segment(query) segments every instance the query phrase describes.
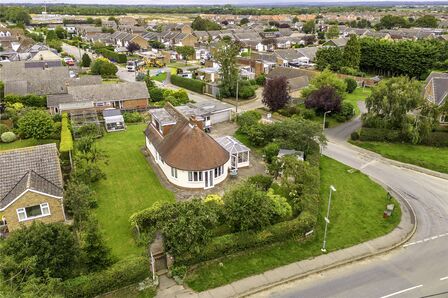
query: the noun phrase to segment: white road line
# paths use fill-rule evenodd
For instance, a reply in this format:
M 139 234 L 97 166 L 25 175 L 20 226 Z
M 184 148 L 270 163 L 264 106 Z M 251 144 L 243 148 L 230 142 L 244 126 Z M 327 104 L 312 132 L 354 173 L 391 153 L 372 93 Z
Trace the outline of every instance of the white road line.
M 380 297 L 382 298 L 386 298 L 394 296 L 400 294 L 416 289 L 421 287 L 424 285 L 420 285 L 416 286 L 406 289 L 393 293 L 392 293 L 388 295 Z
M 444 233 L 446 234 L 442 234 L 426 238 L 422 240 L 417 240 L 419 241 L 412 242 L 405 244 L 402 246 L 403 248 L 417 244 L 424 243 L 422 242 L 427 242 L 433 240 L 447 236 L 448 236 L 448 233 Z
M 448 279 L 448 276 L 440 278 L 440 281 L 443 281 Z

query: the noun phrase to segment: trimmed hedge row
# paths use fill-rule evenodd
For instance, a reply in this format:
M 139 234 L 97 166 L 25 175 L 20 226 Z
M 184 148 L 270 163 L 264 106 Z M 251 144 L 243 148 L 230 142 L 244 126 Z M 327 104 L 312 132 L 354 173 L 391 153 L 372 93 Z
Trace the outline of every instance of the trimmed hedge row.
M 98 53 L 102 55 L 112 61 L 114 61 L 118 63 L 126 63 L 127 61 L 127 56 L 124 54 L 119 54 L 113 51 L 104 48 L 96 50 L 97 52 Z
M 171 83 L 177 86 L 202 94 L 204 90 L 205 84 L 205 83 L 199 80 L 184 78 L 180 76 L 175 75 L 171 75 Z
M 23 96 L 12 94 L 8 94 L 10 95 L 5 96 L 4 101 L 9 104 L 20 103 L 26 106 L 33 107 L 47 107 L 47 100 L 46 96 L 42 96 L 31 94 Z
M 258 232 L 246 231 L 232 234 L 228 234 L 218 237 L 213 238 L 210 243 L 205 246 L 197 255 L 191 255 L 176 258 L 176 262 L 187 265 L 190 265 L 217 258 L 247 249 L 272 243 L 282 241 L 296 237 L 304 237 L 305 233 L 313 229 L 316 222 L 316 215 L 304 210 L 300 215 L 292 220 L 281 222 L 275 225 L 269 226 Z
M 64 297 L 94 297 L 100 294 L 108 292 L 142 281 L 150 275 L 150 267 L 148 258 L 142 257 L 134 257 L 119 261 L 106 270 L 77 277 L 72 279 L 66 280 L 63 284 L 61 291 Z
M 378 128 L 369 128 L 363 127 L 359 133 L 359 140 L 362 141 L 387 142 L 396 143 L 409 143 L 410 141 L 406 135 L 397 130 L 384 129 Z M 448 132 L 435 131 L 430 133 L 427 137 L 423 138 L 419 144 L 424 145 L 438 147 L 448 147 Z M 356 139 L 356 134 L 351 137 Z
M 61 124 L 61 135 L 60 152 L 68 152 L 72 150 L 73 150 L 73 139 L 68 123 L 68 117 L 67 113 L 63 113 L 62 115 Z

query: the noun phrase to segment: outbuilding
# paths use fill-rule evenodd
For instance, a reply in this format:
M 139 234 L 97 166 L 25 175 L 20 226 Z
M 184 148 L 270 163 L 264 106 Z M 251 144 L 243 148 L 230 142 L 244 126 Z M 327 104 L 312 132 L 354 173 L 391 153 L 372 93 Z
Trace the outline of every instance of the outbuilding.
M 107 132 L 119 131 L 124 130 L 126 129 L 125 122 L 120 110 L 116 109 L 106 109 L 101 113 L 103 114 L 104 122 L 106 129 Z
M 231 164 L 230 165 L 231 170 L 237 170 L 238 168 L 245 167 L 249 166 L 250 162 L 249 155 L 250 157 L 250 149 L 246 146 L 234 138 L 230 136 L 223 136 L 215 139 L 230 155 Z

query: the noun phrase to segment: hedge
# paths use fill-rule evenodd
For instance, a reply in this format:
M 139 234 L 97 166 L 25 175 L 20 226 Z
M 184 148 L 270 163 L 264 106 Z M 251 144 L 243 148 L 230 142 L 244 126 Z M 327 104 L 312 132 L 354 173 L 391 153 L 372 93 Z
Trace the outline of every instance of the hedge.
M 210 243 L 205 246 L 197 255 L 191 255 L 179 257 L 176 258 L 176 262 L 181 264 L 190 265 L 209 260 L 214 259 L 250 248 L 257 247 L 297 237 L 298 238 L 304 237 L 305 233 L 313 229 L 316 222 L 316 215 L 304 210 L 298 217 L 292 220 L 281 222 L 277 224 L 269 226 L 258 232 L 246 231 L 232 234 L 228 234 L 218 237 L 213 238 Z
M 73 150 L 73 140 L 71 132 L 69 128 L 68 121 L 68 117 L 67 113 L 63 113 L 61 122 L 62 124 L 61 131 L 61 135 L 60 152 L 68 152 L 72 150 Z
M 427 137 L 422 140 L 421 144 L 424 145 L 438 147 L 448 147 L 448 132 L 445 132 L 437 131 L 435 132 L 431 132 Z
M 205 84 L 203 81 L 192 79 L 186 78 L 179 76 L 175 75 L 171 75 L 171 83 L 174 85 L 202 94 L 204 90 Z
M 113 51 L 103 48 L 102 49 L 98 49 L 97 52 L 98 53 L 102 55 L 112 61 L 114 61 L 118 63 L 126 63 L 127 61 L 127 56 L 124 54 L 119 54 Z
M 47 107 L 47 100 L 46 96 L 41 96 L 32 94 L 23 96 L 12 94 L 8 94 L 10 95 L 5 96 L 4 101 L 9 104 L 20 103 L 26 106 L 35 107 Z
M 81 276 L 67 280 L 62 284 L 62 288 L 60 291 L 64 297 L 70 298 L 73 297 L 94 297 L 100 294 L 112 291 L 141 281 L 150 276 L 150 266 L 148 258 L 140 256 L 124 259 L 116 263 L 107 269 L 106 270 Z

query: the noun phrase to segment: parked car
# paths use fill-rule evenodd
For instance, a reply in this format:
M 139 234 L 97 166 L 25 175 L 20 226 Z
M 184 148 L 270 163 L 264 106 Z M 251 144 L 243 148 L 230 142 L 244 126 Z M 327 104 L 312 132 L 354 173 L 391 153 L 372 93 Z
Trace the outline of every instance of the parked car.
M 70 57 L 66 57 L 63 59 L 65 63 L 69 66 L 73 66 L 75 65 L 75 61 Z

